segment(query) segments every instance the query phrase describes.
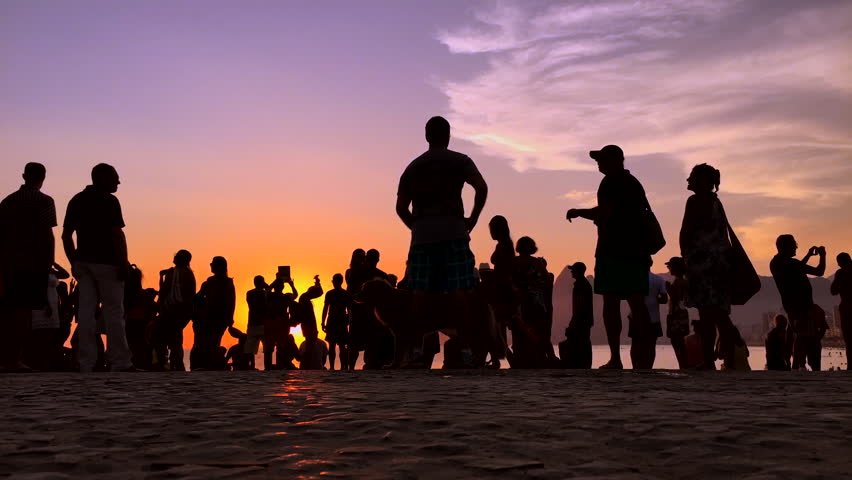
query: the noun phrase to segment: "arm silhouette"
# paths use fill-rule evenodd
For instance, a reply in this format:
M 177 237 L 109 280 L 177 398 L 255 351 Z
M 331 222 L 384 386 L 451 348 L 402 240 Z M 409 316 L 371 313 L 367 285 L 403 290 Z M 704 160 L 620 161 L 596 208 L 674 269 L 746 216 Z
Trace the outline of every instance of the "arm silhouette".
M 840 294 L 840 287 L 842 284 L 842 271 L 838 271 L 835 275 L 835 277 L 830 286 L 830 293 L 835 296 Z
M 324 332 L 326 331 L 326 323 L 329 310 L 328 295 L 328 293 L 325 298 L 324 304 L 321 317 L 321 327 Z
M 234 286 L 232 282 L 227 292 L 226 301 L 226 306 L 228 315 L 229 323 L 229 327 L 233 326 L 234 321 L 233 318 L 235 310 L 236 302 L 236 292 Z
M 55 265 L 55 238 L 53 232 L 52 227 L 42 229 L 39 240 L 42 245 L 41 251 L 44 251 L 44 264 L 47 266 Z
M 407 228 L 412 229 L 414 222 L 414 217 L 410 209 L 412 199 L 408 193 L 404 192 L 400 192 L 397 198 L 396 209 L 396 213 Z
M 125 264 L 129 264 L 128 257 L 128 253 L 125 233 L 121 227 L 113 227 L 112 232 L 112 240 L 115 247 L 115 250 L 118 254 L 120 260 Z
M 610 211 L 598 206 L 587 209 L 569 209 L 566 215 L 566 219 L 570 222 L 575 218 L 582 218 L 590 220 L 596 223 L 607 215 Z
M 824 247 L 813 247 L 804 258 L 802 261 L 805 266 L 806 273 L 810 275 L 820 277 L 824 276 L 826 268 L 826 252 Z M 815 267 L 806 264 L 813 255 L 814 249 L 819 257 L 819 264 Z
M 470 216 L 465 221 L 468 232 L 472 231 L 476 225 L 487 201 L 488 188 L 487 184 L 482 176 L 478 171 L 477 173 L 468 179 L 468 183 L 473 187 L 475 192 L 474 205 Z
M 697 225 L 696 218 L 696 210 L 697 206 L 694 195 L 687 199 L 683 220 L 679 236 L 680 251 L 682 257 L 687 257 L 688 255 Z
M 68 259 L 72 266 L 72 272 L 73 270 L 73 264 L 76 259 L 77 254 L 73 236 L 74 232 L 74 228 L 67 228 L 67 227 L 63 229 L 62 237 L 61 236 L 65 253 Z

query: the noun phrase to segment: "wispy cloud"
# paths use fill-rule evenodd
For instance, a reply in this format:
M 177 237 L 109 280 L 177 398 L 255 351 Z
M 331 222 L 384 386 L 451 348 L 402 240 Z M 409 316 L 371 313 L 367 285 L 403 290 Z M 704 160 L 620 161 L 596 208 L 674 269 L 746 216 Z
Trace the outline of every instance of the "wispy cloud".
M 476 12 L 468 26 L 438 34 L 438 38 L 453 54 L 485 56 L 488 67 L 470 80 L 443 82 L 455 134 L 476 143 L 488 153 L 508 159 L 515 168 L 589 170 L 595 167 L 586 152 L 609 143 L 619 143 L 629 156 L 664 154 L 677 159 L 685 168 L 705 161 L 722 169 L 725 191 L 821 202 L 848 202 L 852 177 L 852 60 L 852 3 L 840 0 L 808 2 L 786 0 L 676 1 L 605 0 L 592 2 L 496 2 L 491 8 Z
M 592 191 L 586 191 L 572 190 L 562 195 L 562 198 L 570 200 L 579 208 L 589 208 L 595 206 L 597 202 L 596 192 Z

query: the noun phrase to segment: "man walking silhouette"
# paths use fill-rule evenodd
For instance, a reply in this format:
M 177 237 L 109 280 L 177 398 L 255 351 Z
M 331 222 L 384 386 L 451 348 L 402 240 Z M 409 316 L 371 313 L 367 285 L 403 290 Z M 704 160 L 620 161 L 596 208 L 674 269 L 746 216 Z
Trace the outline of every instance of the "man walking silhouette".
M 565 217 L 570 221 L 577 217 L 592 220 L 598 228 L 598 238 L 595 255 L 595 293 L 604 296 L 603 315 L 611 357 L 610 361 L 600 368 L 623 369 L 620 355 L 620 338 L 622 327 L 620 304 L 622 300 L 627 300 L 631 310 L 630 331 L 643 331 L 650 328 L 650 317 L 644 300 L 649 291 L 650 254 L 643 243 L 637 240 L 643 230 L 643 217 L 648 204 L 644 189 L 640 183 L 624 166 L 624 155 L 620 146 L 608 145 L 599 150 L 590 152 L 590 156 L 598 163 L 598 169 L 604 176 L 597 193 L 598 206 L 588 209 L 570 209 Z

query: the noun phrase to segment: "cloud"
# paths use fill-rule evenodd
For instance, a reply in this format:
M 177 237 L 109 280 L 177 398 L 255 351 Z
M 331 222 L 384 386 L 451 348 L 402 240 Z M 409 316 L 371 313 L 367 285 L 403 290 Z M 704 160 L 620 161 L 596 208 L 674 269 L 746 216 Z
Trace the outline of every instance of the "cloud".
M 482 56 L 488 68 L 471 78 L 440 83 L 449 100 L 449 116 L 455 135 L 469 140 L 489 154 L 509 160 L 515 169 L 594 170 L 587 151 L 612 142 L 621 145 L 629 157 L 663 155 L 677 159 L 683 169 L 705 161 L 722 169 L 723 191 L 826 203 L 851 202 L 849 183 L 852 178 L 852 60 L 848 50 L 852 35 L 852 3 L 843 1 L 802 2 L 787 0 L 673 1 L 606 0 L 591 2 L 497 2 L 490 8 L 475 12 L 471 22 L 455 30 L 439 32 L 438 38 L 453 54 Z
M 597 194 L 593 191 L 586 191 L 572 190 L 562 195 L 562 198 L 571 200 L 575 206 L 574 208 L 589 208 L 594 207 L 597 203 Z

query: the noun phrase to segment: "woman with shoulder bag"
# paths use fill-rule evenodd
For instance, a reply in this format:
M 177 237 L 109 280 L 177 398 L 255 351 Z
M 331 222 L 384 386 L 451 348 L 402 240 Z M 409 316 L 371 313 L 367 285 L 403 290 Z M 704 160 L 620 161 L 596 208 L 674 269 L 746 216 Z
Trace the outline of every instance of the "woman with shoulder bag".
M 730 270 L 729 256 L 732 245 L 728 235 L 728 223 L 721 203 L 717 194 L 720 182 L 720 171 L 707 164 L 702 164 L 694 167 L 687 180 L 689 190 L 694 192 L 687 202 L 680 235 L 680 245 L 688 282 L 686 305 L 699 310 L 699 329 L 704 355 L 703 369 L 715 369 L 716 328 L 718 328 L 721 346 L 725 347 L 730 343 L 733 325 L 730 318 L 731 306 L 731 293 L 729 284 Z

